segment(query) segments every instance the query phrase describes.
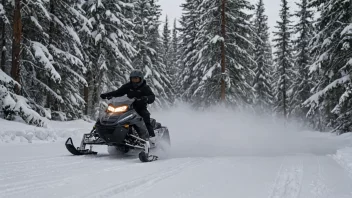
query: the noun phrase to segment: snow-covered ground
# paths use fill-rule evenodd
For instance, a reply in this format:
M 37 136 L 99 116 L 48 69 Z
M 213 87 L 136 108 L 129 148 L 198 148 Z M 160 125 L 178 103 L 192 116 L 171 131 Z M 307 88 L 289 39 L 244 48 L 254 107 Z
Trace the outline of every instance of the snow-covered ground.
M 294 123 L 283 125 L 278 120 L 274 121 L 267 118 L 257 117 L 242 113 L 236 113 L 219 109 L 206 113 L 189 112 L 186 107 L 174 111 L 152 113 L 154 117 L 169 127 L 171 133 L 172 149 L 168 155 L 155 162 L 143 164 L 134 156 L 120 158 L 108 155 L 106 147 L 95 147 L 99 154 L 95 156 L 71 156 L 64 147 L 65 137 L 72 136 L 77 145 L 82 133 L 90 130 L 93 124 L 82 121 L 66 122 L 52 122 L 47 129 L 40 129 L 17 123 L 0 120 L 0 197 L 102 197 L 137 197 L 168 198 L 193 197 L 212 198 L 216 197 L 271 198 L 352 198 L 352 137 L 349 133 L 342 136 L 299 130 Z M 52 135 L 44 137 L 45 131 Z M 29 138 L 32 143 L 28 143 Z

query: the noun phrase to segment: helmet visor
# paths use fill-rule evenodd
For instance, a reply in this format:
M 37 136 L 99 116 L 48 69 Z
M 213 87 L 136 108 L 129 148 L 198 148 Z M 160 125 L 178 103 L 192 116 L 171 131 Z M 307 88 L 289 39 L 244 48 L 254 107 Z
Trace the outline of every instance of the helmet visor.
M 141 78 L 139 77 L 131 77 L 131 82 L 135 83 L 139 83 L 141 80 Z

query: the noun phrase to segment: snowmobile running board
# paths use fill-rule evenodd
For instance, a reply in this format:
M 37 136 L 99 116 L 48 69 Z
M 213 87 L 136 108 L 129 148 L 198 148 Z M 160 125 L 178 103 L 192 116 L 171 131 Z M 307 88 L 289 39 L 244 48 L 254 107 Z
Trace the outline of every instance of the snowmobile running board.
M 84 150 L 80 150 L 78 149 L 80 148 L 76 149 L 73 143 L 72 138 L 68 138 L 65 144 L 66 147 L 69 152 L 74 155 L 95 155 L 98 153 L 93 151 L 92 151 L 88 149 Z

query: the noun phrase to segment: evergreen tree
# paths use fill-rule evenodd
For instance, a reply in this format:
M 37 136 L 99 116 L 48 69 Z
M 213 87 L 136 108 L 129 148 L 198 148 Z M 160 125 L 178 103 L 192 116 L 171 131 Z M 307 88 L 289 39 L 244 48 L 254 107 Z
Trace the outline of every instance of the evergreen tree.
M 352 93 L 351 73 L 352 71 L 352 52 L 351 47 L 352 39 L 351 35 L 352 29 L 352 5 L 350 1 L 338 0 L 325 0 L 321 1 L 315 0 L 310 0 L 309 5 L 318 8 L 322 16 L 318 19 L 317 32 L 312 39 L 311 50 L 314 57 L 314 61 L 310 68 L 310 72 L 318 76 L 316 84 L 313 90 L 314 94 L 304 103 L 310 106 L 309 116 L 313 119 L 319 118 L 321 125 L 319 129 L 325 129 L 321 126 L 326 126 L 338 132 L 346 132 L 352 130 Z
M 248 65 L 252 64 L 253 60 L 250 52 L 253 44 L 250 41 L 250 35 L 252 31 L 250 23 L 250 15 L 244 11 L 253 8 L 247 0 L 229 0 L 224 2 L 220 1 L 204 0 L 198 8 L 199 12 L 200 29 L 196 34 L 196 54 L 190 58 L 196 62 L 191 69 L 194 77 L 187 89 L 192 89 L 186 92 L 191 93 L 191 101 L 198 106 L 206 106 L 218 103 L 221 99 L 225 100 L 225 92 L 227 103 L 234 104 L 238 106 L 243 103 L 248 103 L 253 97 L 253 90 L 246 78 L 254 74 Z M 227 66 L 225 71 L 224 65 Z
M 169 72 L 170 78 L 172 83 L 171 83 L 174 88 L 178 86 L 177 83 L 178 79 L 177 78 L 177 74 L 180 73 L 179 64 L 179 48 L 178 50 L 179 44 L 178 30 L 177 27 L 176 20 L 175 18 L 172 33 L 172 38 L 170 48 L 170 60 L 171 64 Z M 174 97 L 179 97 L 180 95 L 179 93 L 178 95 Z
M 37 0 L 29 2 L 24 8 L 24 12 L 23 20 L 24 24 L 23 31 L 23 45 L 24 49 L 22 65 L 21 67 L 23 78 L 27 79 L 23 81 L 23 94 L 35 103 L 52 110 L 53 119 L 73 119 L 80 118 L 83 114 L 82 109 L 84 106 L 84 101 L 80 92 L 80 88 L 87 84 L 82 74 L 87 70 L 82 61 L 83 58 L 81 49 L 82 45 L 75 29 L 84 18 L 75 8 L 75 1 L 69 1 L 55 0 L 48 2 Z M 38 94 L 38 87 L 40 87 L 39 91 L 42 94 Z M 46 115 L 49 119 L 51 116 Z
M 166 67 L 168 72 L 171 72 L 172 68 L 171 69 L 171 64 L 172 64 L 170 59 L 171 57 L 171 36 L 171 32 L 169 28 L 169 22 L 168 17 L 166 14 L 165 23 L 163 29 L 162 37 L 163 51 L 163 62 Z
M 192 95 L 197 88 L 195 84 L 193 84 L 197 79 L 196 73 L 191 69 L 196 65 L 197 61 L 196 53 L 197 43 L 197 34 L 200 28 L 199 12 L 198 8 L 202 1 L 200 0 L 186 0 L 186 2 L 181 5 L 183 11 L 180 23 L 181 24 L 179 41 L 180 43 L 179 47 L 180 49 L 180 62 L 179 60 L 180 67 L 180 71 L 178 74 L 178 80 L 176 89 L 178 93 L 181 93 L 181 99 L 187 102 L 190 102 Z
M 254 25 L 254 43 L 255 77 L 254 82 L 255 96 L 254 105 L 262 112 L 272 109 L 273 102 L 274 102 L 272 86 L 272 81 L 271 76 L 273 68 L 271 54 L 271 47 L 269 41 L 269 34 L 268 19 L 266 15 L 264 14 L 265 10 L 263 0 L 259 0 L 258 4 L 256 5 L 256 9 Z
M 286 118 L 288 116 L 289 108 L 289 88 L 291 87 L 293 78 L 292 42 L 291 39 L 292 29 L 291 25 L 289 9 L 287 0 L 282 0 L 281 8 L 280 13 L 280 21 L 277 21 L 277 27 L 278 31 L 273 33 L 276 37 L 274 40 L 276 49 L 275 56 L 275 76 L 276 84 L 275 91 L 276 103 L 275 110 Z
M 82 8 L 86 13 L 92 27 L 91 32 L 91 37 L 87 42 L 89 47 L 86 51 L 89 61 L 87 80 L 89 82 L 90 92 L 86 97 L 89 96 L 89 104 L 92 116 L 96 117 L 99 109 L 99 96 L 102 92 L 115 90 L 129 80 L 128 75 L 133 68 L 131 58 L 137 53 L 132 44 L 133 36 L 131 29 L 133 25 L 129 10 L 133 9 L 134 5 L 126 0 L 108 0 L 104 1 L 98 0 L 85 1 Z
M 291 89 L 293 92 L 291 98 L 291 115 L 304 120 L 305 117 L 309 109 L 302 107 L 303 102 L 309 98 L 310 94 L 310 90 L 312 87 L 312 82 L 309 78 L 309 74 L 308 67 L 311 63 L 311 58 L 309 52 L 309 43 L 313 35 L 313 12 L 308 7 L 307 0 L 301 0 L 301 3 L 297 3 L 299 10 L 295 14 L 299 19 L 298 23 L 294 27 L 295 32 L 298 36 L 294 42 L 295 46 L 294 66 L 295 72 L 294 81 Z
M 145 78 L 149 83 L 153 91 L 156 95 L 156 101 L 154 106 L 159 107 L 169 106 L 172 101 L 172 97 L 173 93 L 169 76 L 168 77 L 167 68 L 163 62 L 164 52 L 164 45 L 162 45 L 160 41 L 161 39 L 158 30 L 159 24 L 160 26 L 159 18 L 161 14 L 160 6 L 156 4 L 153 0 L 137 0 L 135 3 L 135 25 L 134 32 L 136 33 L 134 42 L 134 46 L 136 46 L 137 54 L 133 60 L 133 66 L 138 69 L 141 69 L 145 74 Z
M 74 119 L 82 117 L 82 108 L 85 102 L 80 91 L 83 86 L 87 86 L 87 83 L 83 75 L 87 70 L 82 60 L 84 59 L 82 52 L 82 43 L 75 29 L 76 26 L 80 27 L 82 22 L 86 21 L 87 19 L 78 14 L 73 0 L 52 0 L 50 3 L 50 11 L 52 20 L 50 21 L 49 32 L 49 53 L 53 55 L 53 60 L 55 61 L 54 65 L 61 76 L 61 82 L 58 84 L 52 83 L 49 78 L 49 83 L 53 89 L 59 90 L 60 94 L 63 96 L 64 104 L 66 104 L 58 109 L 61 111 L 66 112 L 66 116 L 70 119 Z M 50 96 L 47 99 L 47 105 L 49 108 L 57 103 L 50 101 Z

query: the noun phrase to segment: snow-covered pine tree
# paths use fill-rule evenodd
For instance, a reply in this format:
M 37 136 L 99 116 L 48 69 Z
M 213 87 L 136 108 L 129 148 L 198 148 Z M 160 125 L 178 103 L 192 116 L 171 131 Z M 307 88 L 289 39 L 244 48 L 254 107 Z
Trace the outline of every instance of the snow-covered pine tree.
M 23 93 L 30 101 L 53 111 L 50 113 L 45 113 L 45 117 L 62 120 L 81 118 L 84 102 L 80 89 L 87 84 L 82 74 L 85 70 L 85 66 L 81 60 L 83 60 L 80 40 L 74 27 L 85 18 L 76 10 L 74 1 L 68 1 L 56 0 L 48 2 L 46 1 L 37 0 L 29 2 L 24 6 L 23 27 L 23 57 L 21 70 L 23 86 Z
M 255 95 L 254 104 L 258 111 L 262 112 L 266 112 L 271 111 L 274 102 L 271 76 L 273 71 L 272 58 L 271 59 L 272 54 L 271 47 L 269 41 L 269 36 L 268 17 L 264 14 L 265 10 L 263 0 L 259 0 L 257 6 L 256 4 L 256 9 L 254 23 L 254 37 L 253 35 L 255 68 L 254 67 L 255 74 L 254 83 Z
M 76 18 L 79 18 L 80 20 L 76 22 L 74 26 L 79 38 L 82 45 L 81 45 L 79 49 L 81 53 L 80 56 L 83 63 L 87 71 L 83 75 L 85 80 L 87 84 L 83 89 L 83 97 L 85 102 L 84 115 L 92 115 L 93 104 L 92 103 L 93 91 L 91 91 L 92 86 L 92 65 L 90 60 L 91 58 L 91 52 L 94 47 L 92 40 L 92 29 L 93 29 L 91 21 L 87 17 L 86 12 L 82 9 L 85 4 L 85 0 L 78 0 L 74 5 Z
M 162 36 L 162 40 L 163 58 L 163 63 L 166 67 L 168 72 L 172 71 L 171 70 L 171 64 L 172 64 L 170 59 L 171 57 L 171 32 L 169 28 L 169 22 L 168 17 L 166 14 L 165 22 L 163 28 Z
M 178 86 L 177 81 L 178 83 L 178 75 L 180 72 L 179 63 L 179 42 L 178 31 L 177 27 L 176 18 L 174 21 L 172 33 L 172 38 L 170 48 L 170 60 L 171 64 L 169 72 L 169 74 L 171 81 L 172 86 L 174 89 Z M 180 93 L 178 92 L 175 93 L 175 98 L 179 98 L 180 97 Z
M 134 21 L 135 25 L 134 30 L 135 34 L 134 45 L 137 51 L 137 55 L 133 58 L 133 66 L 137 69 L 141 69 L 145 73 L 145 77 L 151 87 L 151 88 L 156 95 L 156 101 L 154 107 L 160 107 L 169 106 L 172 101 L 172 97 L 173 93 L 169 76 L 167 72 L 167 68 L 163 63 L 163 49 L 159 32 L 158 33 L 159 24 L 160 26 L 159 18 L 161 14 L 160 6 L 155 3 L 154 0 L 136 0 L 135 5 L 135 17 Z
M 53 64 L 61 76 L 61 81 L 57 84 L 50 82 L 50 78 L 48 82 L 53 89 L 58 90 L 64 101 L 64 105 L 56 109 L 60 112 L 64 112 L 69 119 L 74 119 L 81 118 L 84 112 L 82 112 L 85 102 L 82 96 L 81 88 L 88 85 L 83 75 L 87 70 L 83 62 L 84 58 L 82 52 L 82 44 L 75 27 L 82 27 L 82 23 L 88 20 L 75 9 L 76 1 L 72 0 L 51 0 L 49 9 L 52 19 L 49 26 L 49 53 L 53 56 L 54 64 Z M 47 107 L 56 111 L 55 107 L 56 101 L 51 101 L 51 96 L 49 94 L 47 100 Z
M 289 112 L 289 89 L 292 84 L 293 72 L 292 39 L 291 41 L 292 28 L 290 19 L 291 17 L 287 0 L 281 0 L 280 21 L 277 21 L 277 32 L 274 32 L 275 38 L 274 40 L 275 44 L 276 50 L 274 54 L 275 68 L 275 75 L 274 77 L 276 82 L 275 89 L 275 98 L 276 96 L 275 108 L 276 112 L 286 118 Z
M 254 61 L 250 52 L 253 45 L 250 41 L 250 35 L 252 31 L 250 23 L 250 15 L 245 12 L 253 8 L 249 2 L 245 0 L 229 0 L 223 1 L 204 0 L 198 8 L 200 15 L 200 29 L 197 33 L 196 38 L 196 53 L 193 59 L 197 62 L 191 69 L 195 76 L 187 89 L 197 89 L 191 94 L 191 101 L 198 106 L 206 106 L 220 102 L 221 99 L 226 99 L 227 103 L 239 106 L 244 103 L 248 103 L 253 97 L 253 89 L 247 80 L 249 76 L 254 75 L 254 72 L 248 66 Z M 226 71 L 222 72 L 223 68 L 222 64 L 226 64 Z
M 25 55 L 24 49 L 25 47 L 23 40 L 26 39 L 24 32 L 27 27 L 22 24 L 28 25 L 25 22 L 25 17 L 28 16 L 26 12 L 34 4 L 40 7 L 41 5 L 37 2 L 32 1 L 29 3 L 22 1 L 14 1 L 13 4 L 9 3 L 10 5 L 5 6 L 5 10 L 8 9 L 8 13 L 12 13 L 7 16 L 8 20 L 9 18 L 10 24 L 6 30 L 12 30 L 11 34 L 13 39 L 10 44 L 7 44 L 11 42 L 6 42 L 7 48 L 5 48 L 8 53 L 5 53 L 6 59 L 9 60 L 10 58 L 9 52 L 13 53 L 12 54 L 12 61 L 8 61 L 9 64 L 5 63 L 5 70 L 7 65 L 10 66 L 11 64 L 11 81 L 16 82 L 9 86 L 3 85 L 6 89 L 5 93 L 11 93 L 4 95 L 8 98 L 4 103 L 11 101 L 10 107 L 16 115 L 20 116 L 28 123 L 38 125 L 42 127 L 44 118 L 40 117 L 41 116 L 48 115 L 48 113 L 41 105 L 37 103 L 31 98 L 26 94 L 25 82 L 30 81 L 30 78 L 26 79 L 25 70 L 29 69 L 23 66 L 23 59 L 22 59 Z M 37 87 L 37 91 L 41 96 L 40 91 Z M 25 4 L 27 6 L 22 6 Z M 44 73 L 43 71 L 40 72 Z
M 200 17 L 198 8 L 202 1 L 203 0 L 187 0 L 181 5 L 183 12 L 180 21 L 181 28 L 179 28 L 180 32 L 179 43 L 180 55 L 179 60 L 180 72 L 178 73 L 178 77 L 176 90 L 177 93 L 181 93 L 180 99 L 186 102 L 191 102 L 192 95 L 197 88 L 192 82 L 196 81 L 198 77 L 197 77 L 192 69 L 197 63 L 196 51 L 197 45 L 197 34 L 200 28 Z
M 316 85 L 313 89 L 314 94 L 304 103 L 310 106 L 309 117 L 319 117 L 322 125 L 340 133 L 343 132 L 352 131 L 352 84 L 351 80 L 352 68 L 352 50 L 351 46 L 352 40 L 352 2 L 344 0 L 310 0 L 308 5 L 317 7 L 320 12 L 320 18 L 318 19 L 317 32 L 314 36 L 311 43 L 311 51 L 314 56 L 314 61 L 310 68 L 311 74 L 318 74 Z
M 137 53 L 132 45 L 133 35 L 131 28 L 133 25 L 131 13 L 134 6 L 129 0 L 107 0 L 103 1 L 99 0 L 91 0 L 89 1 L 85 1 L 81 8 L 86 12 L 86 14 L 92 27 L 91 32 L 91 38 L 87 41 L 86 45 L 89 46 L 86 52 L 89 59 L 87 75 L 89 88 L 88 100 L 90 115 L 96 118 L 99 107 L 99 96 L 102 92 L 115 90 L 125 83 L 129 80 L 128 76 L 133 67 L 131 63 L 131 58 Z
M 290 100 L 290 115 L 298 119 L 305 120 L 306 115 L 309 109 L 303 106 L 303 102 L 308 99 L 310 95 L 310 91 L 312 87 L 312 82 L 309 76 L 309 72 L 308 67 L 311 62 L 311 57 L 309 53 L 309 43 L 312 37 L 314 32 L 313 21 L 313 11 L 308 8 L 308 0 L 301 0 L 301 3 L 296 3 L 299 9 L 295 14 L 295 16 L 300 19 L 294 27 L 294 33 L 299 36 L 294 41 L 294 52 L 295 50 L 294 59 L 294 66 L 295 74 L 291 88 L 292 92 Z

